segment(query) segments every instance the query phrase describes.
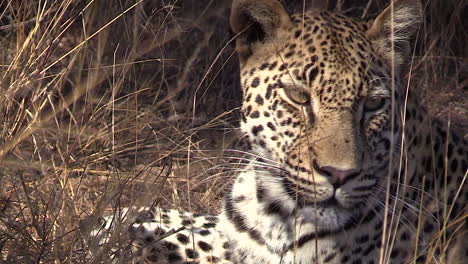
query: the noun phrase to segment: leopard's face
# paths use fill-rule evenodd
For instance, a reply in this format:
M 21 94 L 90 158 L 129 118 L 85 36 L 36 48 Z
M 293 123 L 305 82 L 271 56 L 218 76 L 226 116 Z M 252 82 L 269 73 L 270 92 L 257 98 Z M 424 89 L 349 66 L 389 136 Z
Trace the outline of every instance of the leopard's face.
M 339 228 L 359 214 L 361 208 L 377 203 L 376 194 L 385 182 L 389 167 L 391 148 L 400 142 L 400 108 L 398 103 L 399 93 L 392 91 L 398 91 L 398 81 L 392 82 L 391 65 L 381 58 L 366 35 L 366 25 L 341 16 L 322 12 L 305 15 L 304 25 L 301 16 L 292 17 L 292 25 L 285 38 L 285 45 L 275 52 L 257 57 L 253 56 L 241 66 L 241 82 L 244 92 L 242 130 L 247 134 L 255 152 L 268 163 L 275 182 L 281 185 L 284 195 L 304 206 L 313 206 L 321 212 L 311 219 L 318 225 L 333 229 Z

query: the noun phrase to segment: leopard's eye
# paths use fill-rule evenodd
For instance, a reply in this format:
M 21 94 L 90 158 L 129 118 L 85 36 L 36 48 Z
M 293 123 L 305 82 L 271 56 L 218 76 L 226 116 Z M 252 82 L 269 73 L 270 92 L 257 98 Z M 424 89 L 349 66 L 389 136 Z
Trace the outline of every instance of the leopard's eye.
M 307 105 L 310 103 L 311 97 L 309 92 L 301 88 L 292 86 L 293 87 L 289 87 L 285 88 L 285 93 L 291 101 L 292 101 L 297 104 L 303 105 Z
M 376 111 L 380 109 L 385 105 L 386 99 L 387 98 L 374 98 L 370 99 L 367 99 L 365 103 L 364 104 L 364 111 L 367 112 L 372 112 Z

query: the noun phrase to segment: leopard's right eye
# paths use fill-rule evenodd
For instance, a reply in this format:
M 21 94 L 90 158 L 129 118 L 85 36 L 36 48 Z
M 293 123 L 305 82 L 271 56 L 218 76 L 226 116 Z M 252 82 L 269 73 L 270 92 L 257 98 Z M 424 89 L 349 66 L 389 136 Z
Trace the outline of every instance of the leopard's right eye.
M 387 98 L 378 98 L 374 99 L 369 99 L 365 101 L 364 106 L 364 111 L 367 112 L 374 112 L 382 108 L 385 104 L 387 100 L 385 99 Z
M 298 88 L 300 87 L 291 86 L 285 88 L 285 93 L 291 101 L 297 104 L 302 105 L 309 105 L 311 100 L 311 96 L 309 92 L 304 89 Z

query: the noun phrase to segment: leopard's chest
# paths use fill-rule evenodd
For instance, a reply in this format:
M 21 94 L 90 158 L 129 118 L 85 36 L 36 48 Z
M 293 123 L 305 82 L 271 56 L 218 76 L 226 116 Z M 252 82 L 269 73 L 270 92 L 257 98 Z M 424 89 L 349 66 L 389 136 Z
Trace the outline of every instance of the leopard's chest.
M 236 224 L 224 218 L 224 225 L 229 243 L 230 247 L 228 250 L 232 263 L 242 263 L 246 264 L 263 263 L 278 263 L 282 264 L 295 263 L 327 263 L 331 264 L 352 263 L 377 263 L 380 252 L 381 244 L 380 236 L 375 237 L 369 229 L 365 231 L 370 233 L 364 233 L 364 229 L 359 230 L 357 229 L 350 232 L 331 236 L 325 238 L 315 239 L 301 232 L 301 228 L 297 227 L 295 232 L 286 234 L 279 228 L 273 228 L 262 233 L 260 237 L 253 236 L 248 232 L 235 232 L 236 228 Z M 261 237 L 265 241 L 259 241 Z M 370 225 L 364 227 L 369 228 Z

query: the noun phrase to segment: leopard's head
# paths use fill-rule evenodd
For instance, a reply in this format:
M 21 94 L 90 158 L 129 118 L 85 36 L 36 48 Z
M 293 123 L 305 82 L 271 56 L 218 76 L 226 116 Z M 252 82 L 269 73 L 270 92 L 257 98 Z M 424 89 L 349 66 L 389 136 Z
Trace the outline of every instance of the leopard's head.
M 303 206 L 312 205 L 323 214 L 314 218 L 318 225 L 323 225 L 329 228 L 339 228 L 351 220 L 362 204 L 372 202 L 379 187 L 385 184 L 392 158 L 391 154 L 400 151 L 396 147 L 401 141 L 401 115 L 404 95 L 399 78 L 401 65 L 409 53 L 408 40 L 419 26 L 421 7 L 419 1 L 407 0 L 394 1 L 393 7 L 387 7 L 371 22 L 362 22 L 337 14 L 316 10 L 289 16 L 279 2 L 274 0 L 234 0 L 231 15 L 231 26 L 236 35 L 236 42 L 240 63 L 243 98 L 241 127 L 249 139 L 253 150 L 266 163 L 271 173 L 267 181 L 281 199 Z

